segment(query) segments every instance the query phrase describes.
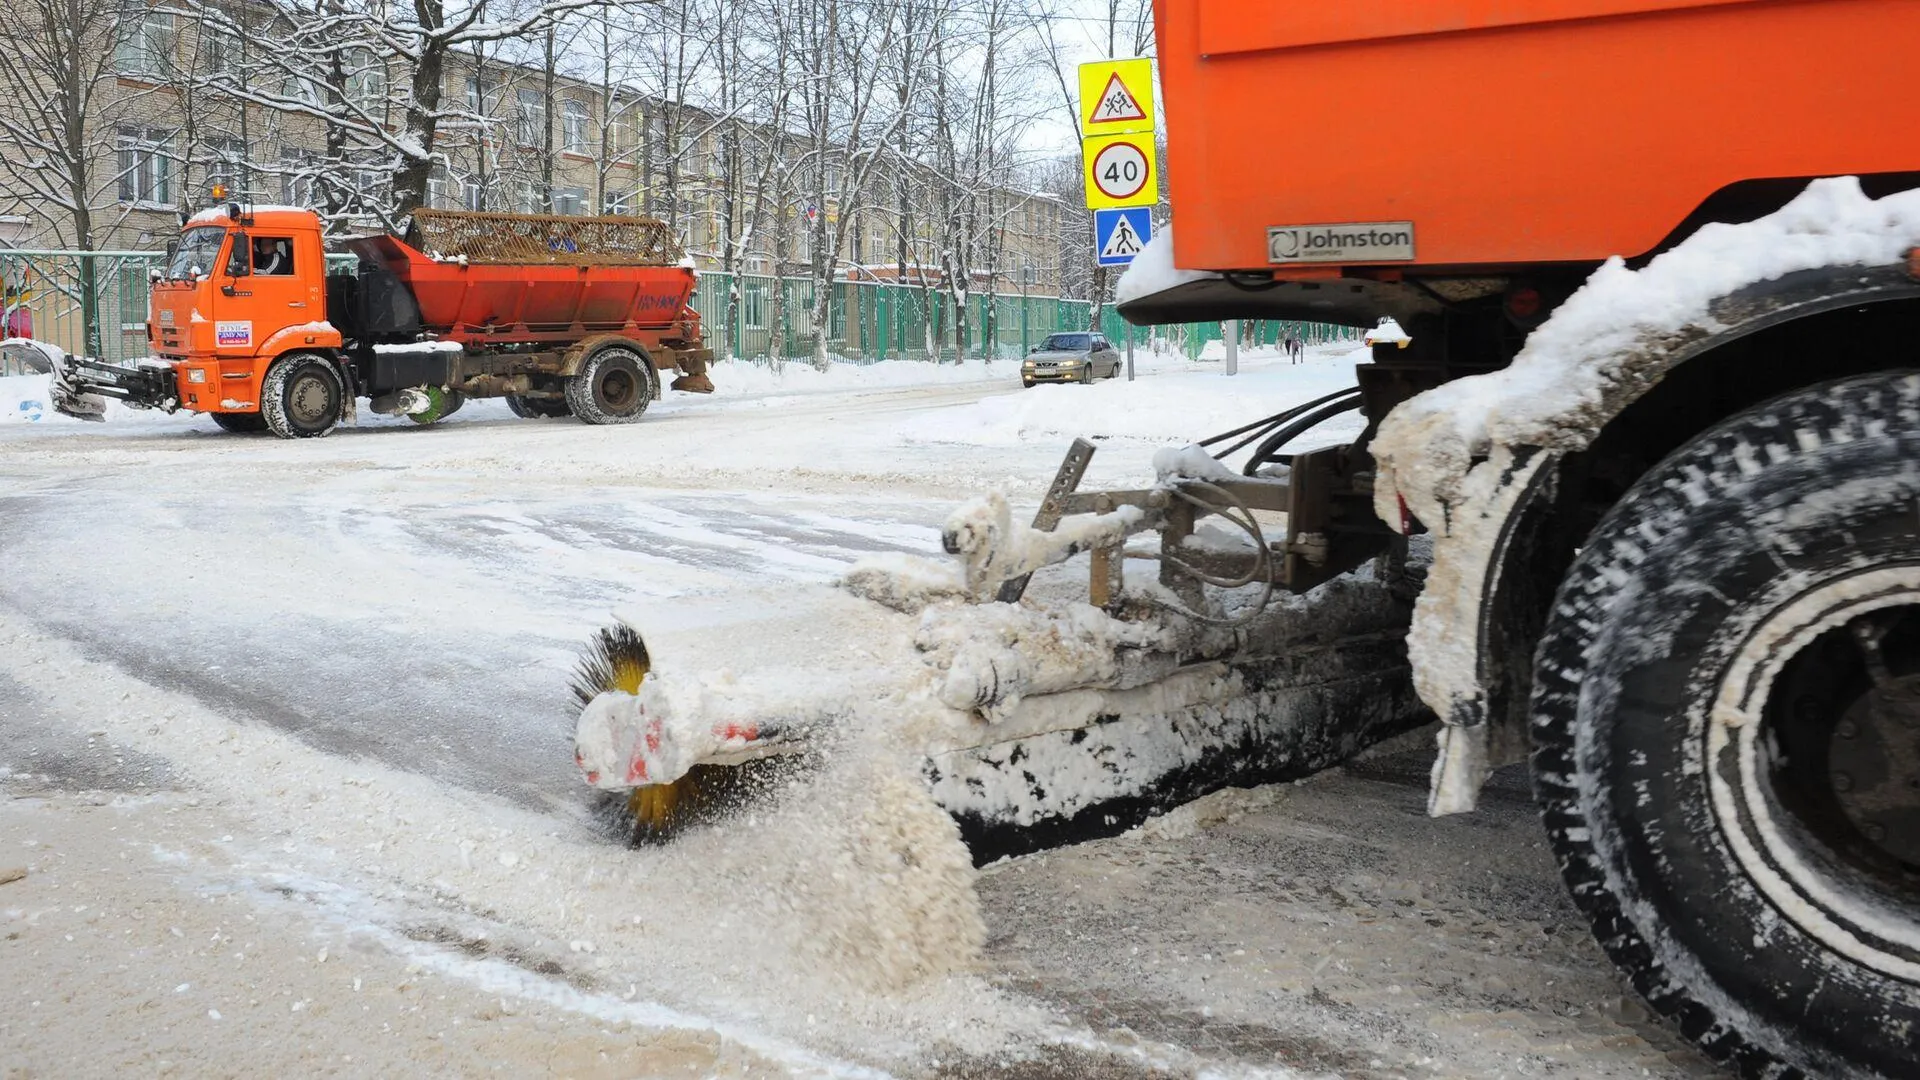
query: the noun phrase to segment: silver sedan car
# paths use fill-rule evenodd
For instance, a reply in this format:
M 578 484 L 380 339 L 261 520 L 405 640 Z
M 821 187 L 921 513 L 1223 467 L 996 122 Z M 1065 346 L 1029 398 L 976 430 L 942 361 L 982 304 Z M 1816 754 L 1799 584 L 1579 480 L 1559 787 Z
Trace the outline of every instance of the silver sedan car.
M 1085 332 L 1054 333 L 1032 349 L 1022 365 L 1022 381 L 1024 386 L 1031 387 L 1039 382 L 1072 382 L 1089 383 L 1098 378 L 1115 378 L 1121 370 L 1121 357 L 1101 334 Z

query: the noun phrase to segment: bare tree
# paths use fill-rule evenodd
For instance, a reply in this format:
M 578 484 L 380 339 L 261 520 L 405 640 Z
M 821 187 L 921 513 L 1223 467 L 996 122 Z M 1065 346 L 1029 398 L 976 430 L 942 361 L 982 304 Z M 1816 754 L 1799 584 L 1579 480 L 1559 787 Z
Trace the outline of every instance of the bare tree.
M 137 21 L 144 12 L 126 8 L 116 0 L 32 0 L 11 10 L 0 35 L 0 129 L 11 146 L 0 159 L 0 192 L 14 202 L 35 208 L 40 230 L 57 245 L 93 251 L 100 226 L 99 216 L 116 207 L 118 179 L 111 127 L 103 119 L 103 89 L 113 83 L 115 47 L 130 30 L 123 17 Z M 101 344 L 94 263 L 82 259 L 81 303 L 87 351 L 98 356 Z

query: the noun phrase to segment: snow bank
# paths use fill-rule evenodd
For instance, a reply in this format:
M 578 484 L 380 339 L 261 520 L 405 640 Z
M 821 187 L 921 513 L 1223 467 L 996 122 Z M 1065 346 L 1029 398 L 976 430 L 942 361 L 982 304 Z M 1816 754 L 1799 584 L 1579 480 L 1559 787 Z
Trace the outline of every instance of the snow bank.
M 60 414 L 54 410 L 50 395 L 50 376 L 46 375 L 0 376 L 0 425 L 27 423 L 46 426 L 75 425 L 86 423 Z M 155 410 L 131 409 L 117 401 L 108 399 L 106 418 L 109 423 L 179 423 L 184 422 Z
M 981 446 L 1021 446 L 1032 440 L 1093 434 L 1103 438 L 1186 444 L 1354 385 L 1354 366 L 1370 358 L 1365 351 L 1345 345 L 1320 348 L 1301 364 L 1289 364 L 1276 352 L 1245 356 L 1239 375 L 1225 376 L 1217 366 L 1164 359 L 1150 375 L 1128 382 L 1120 378 L 1086 386 L 1042 384 L 1015 394 L 997 396 L 932 416 L 919 417 L 901 427 L 900 438 L 910 443 L 954 443 Z M 1337 418 L 1309 438 L 1347 439 L 1360 432 L 1358 414 Z
M 1174 264 L 1173 243 L 1173 227 L 1170 221 L 1162 226 L 1123 273 L 1116 287 L 1115 300 L 1117 304 L 1124 304 L 1136 299 L 1192 282 L 1218 278 L 1218 273 L 1178 269 Z
M 942 384 L 961 384 L 1012 378 L 1018 367 L 1005 361 L 997 365 L 979 360 L 958 364 L 938 364 L 924 361 L 890 360 L 872 364 L 832 363 L 824 373 L 806 362 L 787 361 L 777 367 L 735 360 L 721 360 L 709 366 L 715 389 L 712 398 L 752 398 L 831 391 L 854 391 Z

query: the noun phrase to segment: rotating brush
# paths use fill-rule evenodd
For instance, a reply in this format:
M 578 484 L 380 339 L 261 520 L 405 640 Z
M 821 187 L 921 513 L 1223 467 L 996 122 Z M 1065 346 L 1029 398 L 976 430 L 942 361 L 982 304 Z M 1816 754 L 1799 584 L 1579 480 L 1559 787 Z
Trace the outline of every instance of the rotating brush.
M 747 784 L 751 770 L 740 766 L 696 764 L 683 776 L 671 782 L 638 786 L 626 794 L 600 792 L 606 801 L 603 808 L 616 825 L 635 844 L 659 843 L 672 838 L 682 827 L 731 804 Z M 637 693 L 652 668 L 649 654 L 640 633 L 623 623 L 599 630 L 589 642 L 578 661 L 570 685 L 577 712 L 605 692 Z

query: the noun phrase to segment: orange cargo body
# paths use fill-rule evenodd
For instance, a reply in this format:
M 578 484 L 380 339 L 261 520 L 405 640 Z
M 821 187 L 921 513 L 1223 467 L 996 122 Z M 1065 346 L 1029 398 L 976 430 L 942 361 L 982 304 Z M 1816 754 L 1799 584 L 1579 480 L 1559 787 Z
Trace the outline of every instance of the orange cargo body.
M 678 266 L 465 263 L 431 258 L 396 237 L 381 235 L 355 241 L 376 248 L 383 263 L 412 293 L 418 305 L 423 330 L 443 338 L 473 344 L 498 344 L 511 341 L 569 340 L 596 331 L 664 330 L 686 319 L 698 319 L 686 308 L 697 279 L 692 269 Z
M 1269 268 L 1268 227 L 1410 221 L 1415 257 L 1378 265 L 1462 268 L 1586 262 L 1652 250 L 1714 192 L 1741 180 L 1886 173 L 1920 168 L 1909 113 L 1920 28 L 1920 4 L 1907 0 L 1340 0 L 1155 0 L 1177 265 L 1199 270 Z

